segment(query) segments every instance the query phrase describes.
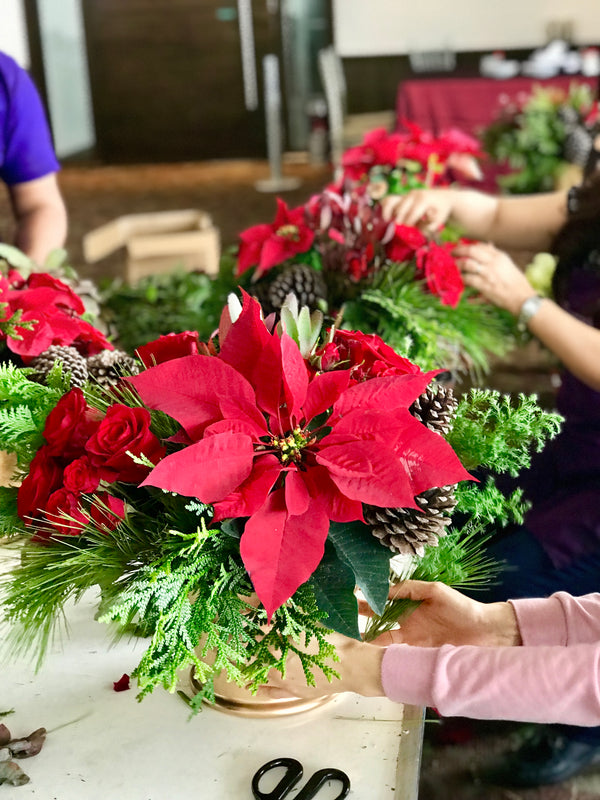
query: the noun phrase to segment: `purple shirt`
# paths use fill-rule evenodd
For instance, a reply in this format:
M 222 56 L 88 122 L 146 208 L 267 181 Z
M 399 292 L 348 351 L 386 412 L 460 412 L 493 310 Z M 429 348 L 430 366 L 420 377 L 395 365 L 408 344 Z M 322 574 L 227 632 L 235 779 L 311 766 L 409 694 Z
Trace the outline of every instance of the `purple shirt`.
M 28 73 L 6 54 L 0 52 L 0 177 L 8 186 L 33 180 L 55 172 L 59 169 L 44 108 L 36 88 Z
M 592 389 L 565 370 L 562 375 L 562 383 L 557 398 L 557 409 L 564 417 L 563 428 L 556 438 L 547 444 L 542 452 L 533 457 L 531 469 L 519 480 L 533 506 L 524 519 L 526 527 L 538 540 L 557 568 L 566 567 L 572 559 L 600 550 L 600 393 Z M 566 303 L 562 304 L 565 309 L 586 323 L 599 326 L 594 310 L 600 299 L 600 264 L 593 259 L 570 275 Z

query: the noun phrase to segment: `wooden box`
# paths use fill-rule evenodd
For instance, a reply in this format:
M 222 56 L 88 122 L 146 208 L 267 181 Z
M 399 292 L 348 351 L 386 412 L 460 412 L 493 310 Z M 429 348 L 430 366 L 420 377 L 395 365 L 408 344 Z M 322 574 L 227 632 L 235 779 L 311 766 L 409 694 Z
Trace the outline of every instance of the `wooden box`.
M 120 248 L 125 248 L 124 279 L 129 283 L 134 283 L 145 275 L 169 272 L 179 268 L 202 271 L 210 275 L 216 275 L 219 269 L 220 239 L 218 230 L 213 224 L 210 216 L 205 212 L 193 209 L 124 215 L 86 234 L 83 239 L 84 258 L 89 263 L 94 263 L 110 255 Z

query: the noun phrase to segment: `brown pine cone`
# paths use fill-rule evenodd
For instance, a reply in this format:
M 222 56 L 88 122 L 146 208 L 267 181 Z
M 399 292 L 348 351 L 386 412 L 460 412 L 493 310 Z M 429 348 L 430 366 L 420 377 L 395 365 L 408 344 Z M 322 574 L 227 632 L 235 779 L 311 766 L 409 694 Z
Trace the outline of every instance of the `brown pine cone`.
M 275 274 L 269 275 L 269 273 L 252 287 L 251 292 L 260 303 L 265 315 L 278 311 L 282 308 L 289 293 L 293 294 L 297 297 L 299 308 L 306 306 L 312 311 L 320 307 L 323 302 L 327 303 L 327 288 L 322 273 L 305 264 L 289 264 Z
M 439 383 L 426 387 L 426 391 L 419 396 L 410 407 L 411 414 L 430 429 L 443 435 L 449 432 L 459 403 L 454 396 L 452 388 Z
M 71 387 L 82 387 L 88 379 L 88 371 L 86 360 L 74 347 L 68 346 L 52 345 L 45 351 L 31 360 L 28 366 L 36 371 L 29 378 L 39 383 L 45 383 L 48 375 L 57 361 L 61 363 L 63 371 L 70 373 Z
M 395 553 L 423 556 L 426 546 L 437 546 L 438 539 L 446 534 L 446 529 L 451 521 L 451 515 L 456 503 L 453 485 L 429 489 L 414 498 L 420 509 L 404 508 L 382 508 L 375 506 L 364 505 L 364 517 L 373 534 L 384 545 Z
M 104 350 L 93 356 L 88 357 L 87 362 L 87 368 L 89 373 L 90 379 L 98 383 L 103 386 L 110 386 L 116 384 L 125 375 L 137 375 L 139 372 L 139 363 L 125 352 L 121 350 Z

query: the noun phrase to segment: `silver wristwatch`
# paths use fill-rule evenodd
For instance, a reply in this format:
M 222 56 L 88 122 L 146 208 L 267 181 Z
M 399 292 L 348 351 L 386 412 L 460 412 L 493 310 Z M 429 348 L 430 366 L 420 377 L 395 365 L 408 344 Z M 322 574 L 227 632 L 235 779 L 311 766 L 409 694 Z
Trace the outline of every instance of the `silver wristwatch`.
M 520 331 L 524 331 L 527 329 L 528 323 L 531 319 L 538 311 L 544 298 L 539 295 L 535 295 L 526 299 L 523 303 L 517 317 L 517 325 Z

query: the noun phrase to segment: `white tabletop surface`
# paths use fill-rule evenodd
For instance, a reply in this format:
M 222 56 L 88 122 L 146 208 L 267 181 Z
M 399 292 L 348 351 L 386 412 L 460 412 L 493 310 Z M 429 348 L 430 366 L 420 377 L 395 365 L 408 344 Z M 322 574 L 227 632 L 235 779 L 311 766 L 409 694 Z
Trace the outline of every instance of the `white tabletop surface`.
M 138 704 L 133 680 L 132 690 L 116 693 L 112 683 L 133 670 L 144 648 L 144 640 L 125 640 L 111 647 L 110 628 L 93 620 L 94 605 L 91 598 L 68 610 L 70 635 L 50 653 L 41 670 L 36 675 L 30 662 L 3 663 L 0 682 L 0 711 L 14 709 L 14 714 L 2 719 L 16 738 L 43 726 L 48 730 L 47 742 L 39 755 L 19 762 L 32 781 L 20 787 L 0 785 L 0 800 L 35 798 L 42 800 L 235 800 L 251 798 L 251 776 L 264 763 L 278 756 L 292 756 L 304 764 L 304 778 L 288 797 L 292 799 L 314 770 L 332 766 L 346 771 L 353 785 L 349 797 L 358 800 L 413 800 L 416 796 L 423 720 L 419 709 L 404 708 L 387 700 L 366 699 L 352 694 L 339 695 L 322 707 L 293 716 L 265 719 L 237 717 L 208 707 L 191 720 L 185 701 L 160 689 Z M 331 800 L 338 795 L 339 785 L 333 783 L 322 790 L 318 800 Z

